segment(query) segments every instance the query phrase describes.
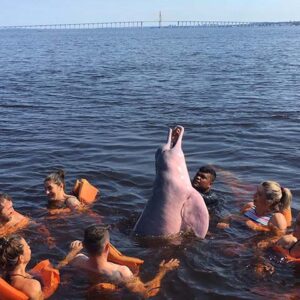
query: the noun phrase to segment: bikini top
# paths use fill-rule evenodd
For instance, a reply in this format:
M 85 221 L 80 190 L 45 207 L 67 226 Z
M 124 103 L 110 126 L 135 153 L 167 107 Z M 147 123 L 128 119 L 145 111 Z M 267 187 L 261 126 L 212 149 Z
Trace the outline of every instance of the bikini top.
M 268 226 L 268 224 L 272 216 L 272 214 L 270 214 L 263 216 L 259 216 L 257 215 L 255 210 L 255 206 L 254 206 L 248 210 L 244 213 L 244 217 L 245 216 L 259 224 L 266 226 Z

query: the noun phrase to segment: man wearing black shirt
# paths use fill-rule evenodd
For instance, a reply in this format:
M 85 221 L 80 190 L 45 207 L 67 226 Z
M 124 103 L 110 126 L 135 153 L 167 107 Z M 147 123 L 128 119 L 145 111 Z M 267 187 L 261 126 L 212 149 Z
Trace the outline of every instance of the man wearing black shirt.
M 218 202 L 218 198 L 216 193 L 211 189 L 214 181 L 216 178 L 216 173 L 214 169 L 210 166 L 202 166 L 198 171 L 192 181 L 192 185 L 202 196 L 203 197 L 208 209 L 209 210 L 217 206 Z

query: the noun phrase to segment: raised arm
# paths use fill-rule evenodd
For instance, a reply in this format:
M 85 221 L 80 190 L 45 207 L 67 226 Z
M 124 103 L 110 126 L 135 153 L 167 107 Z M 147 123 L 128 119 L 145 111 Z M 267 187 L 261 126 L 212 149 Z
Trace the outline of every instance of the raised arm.
M 170 261 L 166 262 L 164 260 L 160 263 L 159 268 L 159 270 L 155 277 L 150 281 L 145 283 L 142 282 L 139 277 L 134 277 L 125 283 L 125 285 L 129 290 L 133 292 L 141 295 L 142 297 L 147 298 L 154 296 L 158 293 L 160 289 L 161 281 L 168 272 L 175 269 L 179 267 L 179 260 L 175 259 L 171 259 Z
M 76 240 L 72 242 L 70 246 L 70 250 L 69 252 L 64 259 L 60 261 L 56 267 L 56 269 L 59 269 L 65 266 L 71 262 L 82 249 L 83 247 L 82 242 L 78 240 Z

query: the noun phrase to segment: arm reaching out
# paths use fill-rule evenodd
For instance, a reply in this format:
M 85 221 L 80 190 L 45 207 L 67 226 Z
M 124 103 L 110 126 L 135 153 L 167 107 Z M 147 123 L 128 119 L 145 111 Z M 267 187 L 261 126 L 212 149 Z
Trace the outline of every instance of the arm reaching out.
M 125 286 L 131 291 L 135 293 L 141 294 L 144 298 L 148 298 L 154 296 L 159 292 L 160 288 L 161 281 L 168 272 L 175 269 L 179 267 L 180 262 L 176 259 L 171 259 L 170 261 L 166 262 L 164 260 L 160 263 L 159 268 L 159 270 L 156 276 L 150 281 L 146 283 L 142 282 L 139 277 L 134 277 L 130 280 L 126 282 L 125 281 Z
M 64 259 L 60 261 L 56 267 L 56 269 L 59 269 L 65 266 L 71 262 L 75 257 L 83 248 L 82 242 L 78 240 L 76 240 L 72 242 L 70 246 L 70 250 L 69 252 Z

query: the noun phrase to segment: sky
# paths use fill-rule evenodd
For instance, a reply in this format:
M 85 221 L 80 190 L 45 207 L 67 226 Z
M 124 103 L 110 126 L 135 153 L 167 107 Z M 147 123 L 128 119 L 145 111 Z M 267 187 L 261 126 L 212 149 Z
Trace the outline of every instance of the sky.
M 55 24 L 64 23 L 84 23 L 103 22 L 126 21 L 157 21 L 159 17 L 159 11 L 161 11 L 163 21 L 178 21 L 183 20 L 206 21 L 300 21 L 300 0 L 105 0 L 0 0 L 0 26 L 19 25 Z

